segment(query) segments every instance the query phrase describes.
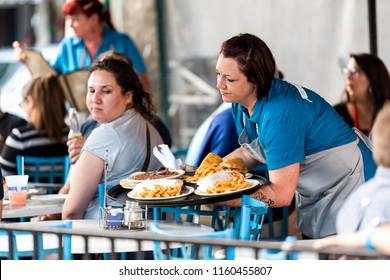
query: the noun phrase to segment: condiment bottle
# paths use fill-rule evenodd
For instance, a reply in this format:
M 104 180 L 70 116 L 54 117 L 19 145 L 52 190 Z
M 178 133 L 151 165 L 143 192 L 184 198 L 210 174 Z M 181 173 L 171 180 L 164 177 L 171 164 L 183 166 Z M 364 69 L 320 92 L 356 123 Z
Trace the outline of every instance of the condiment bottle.
M 79 138 L 83 137 L 80 131 L 80 127 L 79 124 L 76 110 L 74 108 L 70 108 L 69 111 L 69 123 L 70 131 L 69 129 L 68 139 Z
M 128 215 L 127 225 L 129 229 L 142 229 L 146 228 L 146 220 L 145 213 L 146 213 L 145 209 L 142 209 L 139 203 L 135 201 L 126 201 L 126 207 L 127 205 L 129 210 Z

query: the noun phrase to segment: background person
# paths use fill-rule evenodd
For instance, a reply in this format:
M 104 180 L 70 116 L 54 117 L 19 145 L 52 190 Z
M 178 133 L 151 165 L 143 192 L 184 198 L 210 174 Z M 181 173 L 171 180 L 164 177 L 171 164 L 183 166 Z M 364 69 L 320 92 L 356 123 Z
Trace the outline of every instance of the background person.
M 379 252 L 384 254 L 390 257 L 390 224 L 385 224 L 374 228 L 370 233 L 365 230 L 360 230 L 356 232 L 351 233 L 339 234 L 327 237 L 314 241 L 313 245 L 313 249 L 319 250 L 331 247 L 354 248 L 360 248 L 375 249 Z
M 93 118 L 101 124 L 98 128 L 94 129 L 84 145 L 80 157 L 72 168 L 70 175 L 70 187 L 68 196 L 64 204 L 62 214 L 62 219 L 99 218 L 99 201 L 97 191 L 98 184 L 104 182 L 104 164 L 107 159 L 108 164 L 107 171 L 107 184 L 112 186 L 118 184 L 120 180 L 127 177 L 133 172 L 145 169 L 150 170 L 156 170 L 161 165 L 156 158 L 151 156 L 153 147 L 163 143 L 162 138 L 151 123 L 154 117 L 154 108 L 151 95 L 144 91 L 137 75 L 129 63 L 114 58 L 106 58 L 93 64 L 90 70 L 90 76 L 88 82 L 87 106 Z M 109 158 L 105 159 L 107 150 Z M 148 137 L 150 142 L 148 146 Z
M 28 124 L 21 127 L 14 128 L 11 133 L 7 138 L 0 157 L 0 163 L 2 170 L 4 176 L 17 174 L 16 159 L 17 155 L 28 156 L 64 156 L 68 154 L 66 142 L 68 137 L 69 129 L 65 122 L 66 113 L 65 102 L 65 96 L 56 76 L 50 75 L 34 77 L 23 87 L 22 94 L 22 105 L 26 113 L 28 120 Z
M 372 54 L 362 53 L 358 54 L 351 54 L 347 66 L 344 70 L 345 80 L 345 85 L 344 94 L 347 100 L 337 104 L 333 107 L 350 127 L 355 127 L 368 136 L 370 133 L 377 114 L 387 100 L 390 100 L 390 78 L 389 73 L 384 63 L 376 56 Z
M 4 193 L 4 189 L 3 180 L 0 180 L 1 181 L 0 184 L 0 221 L 1 223 L 2 215 L 3 205 Z M 0 178 L 3 178 L 2 173 L 0 168 Z
M 5 143 L 5 140 L 11 132 L 13 128 L 23 126 L 27 124 L 26 120 L 15 115 L 7 112 L 3 112 L 0 108 L 0 154 L 2 150 Z
M 386 103 L 378 114 L 376 120 L 373 130 L 373 155 L 378 167 L 376 171 L 375 176 L 360 187 L 349 196 L 341 207 L 337 217 L 337 233 L 345 233 L 354 232 L 369 227 L 373 220 L 377 219 L 381 223 L 390 223 L 390 103 Z
M 240 147 L 224 158 L 241 157 L 249 171 L 262 162 L 268 166 L 270 184 L 263 186 L 252 196 L 272 207 L 284 207 L 290 205 L 292 199 L 296 194 L 297 226 L 304 238 L 318 238 L 336 233 L 335 217 L 346 197 L 365 181 L 372 177 L 376 168 L 370 150 L 366 145 L 370 141 L 357 131 L 357 135 L 338 115 L 331 105 L 313 91 L 274 77 L 275 69 L 275 61 L 269 48 L 262 40 L 252 34 L 241 34 L 226 41 L 222 44 L 216 67 L 217 79 L 217 87 L 220 91 L 223 101 L 232 103 L 233 115 L 239 137 Z M 241 198 L 224 203 L 229 206 L 240 206 Z
M 80 130 L 82 137 L 73 138 L 67 141 L 68 149 L 69 156 L 72 164 L 76 163 L 80 156 L 80 154 L 86 140 L 94 129 L 101 124 L 90 115 L 86 121 L 82 124 Z M 153 114 L 155 118 L 151 120 L 156 129 L 159 133 L 164 143 L 171 147 L 172 143 L 170 133 L 168 129 L 159 117 L 154 113 Z M 133 67 L 132 63 L 127 57 L 122 54 L 112 51 L 108 51 L 99 56 L 98 60 L 102 60 L 106 58 L 110 58 L 117 59 L 121 60 L 127 63 Z M 32 220 L 57 220 L 61 219 L 61 214 L 52 214 L 48 215 L 43 215 L 36 217 L 32 218 Z M 59 190 L 58 194 L 68 194 L 70 186 L 69 177 L 68 177 L 63 187 Z
M 66 37 L 60 42 L 57 55 L 50 61 L 51 66 L 60 74 L 72 72 L 82 68 L 89 68 L 96 58 L 101 54 L 109 50 L 114 50 L 127 56 L 133 63 L 136 70 L 140 77 L 140 80 L 147 92 L 151 92 L 151 86 L 146 67 L 141 54 L 133 41 L 127 34 L 116 31 L 111 21 L 109 11 L 103 6 L 99 0 L 74 0 L 65 2 L 62 8 L 62 12 L 68 21 L 70 21 L 70 26 L 74 33 L 74 37 Z M 26 59 L 26 55 L 23 51 L 22 45 L 18 42 L 14 42 L 14 46 L 18 60 L 23 61 Z

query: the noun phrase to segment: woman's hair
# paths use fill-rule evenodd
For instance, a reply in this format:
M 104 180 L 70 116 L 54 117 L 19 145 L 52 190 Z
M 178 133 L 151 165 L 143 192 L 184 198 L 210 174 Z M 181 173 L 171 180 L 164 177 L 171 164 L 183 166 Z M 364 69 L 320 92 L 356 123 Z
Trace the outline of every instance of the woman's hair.
M 363 53 L 359 54 L 350 54 L 350 58 L 353 58 L 356 62 L 361 71 L 366 75 L 369 81 L 370 85 L 369 84 L 370 92 L 369 96 L 373 107 L 373 112 L 372 117 L 374 121 L 380 109 L 381 109 L 386 100 L 390 100 L 390 78 L 389 73 L 385 65 L 377 56 L 371 54 Z M 347 97 L 349 101 L 349 96 L 347 93 Z
M 40 132 L 46 131 L 48 137 L 58 142 L 61 141 L 63 133 L 63 128 L 65 125 L 66 110 L 65 103 L 65 95 L 56 75 L 47 75 L 34 77 L 22 88 L 22 97 L 24 101 L 30 95 L 34 103 L 34 107 L 33 108 L 35 116 L 32 123 L 37 131 Z
M 382 108 L 378 113 L 377 118 L 373 127 L 373 156 L 375 160 L 378 165 L 390 168 L 390 128 L 389 130 L 390 122 L 390 102 L 385 102 Z
M 73 0 L 65 3 L 62 7 L 62 13 L 65 15 L 74 15 L 82 13 L 89 17 L 94 14 L 98 15 L 101 22 L 105 23 L 109 28 L 115 29 L 112 23 L 109 11 L 107 10 L 99 0 Z
M 248 81 L 256 86 L 257 90 L 257 98 L 259 99 L 267 95 L 271 85 L 275 72 L 276 67 L 274 58 L 271 51 L 265 43 L 259 38 L 253 35 L 246 33 L 233 37 L 223 43 L 219 52 L 226 58 L 230 58 L 234 59 L 238 62 L 241 72 L 247 77 Z
M 151 94 L 146 92 L 143 88 L 138 76 L 133 67 L 133 65 L 129 59 L 129 61 L 108 56 L 101 59 L 97 59 L 92 65 L 89 71 L 91 73 L 98 70 L 103 70 L 111 73 L 120 87 L 123 95 L 130 91 L 133 95 L 133 103 L 128 105 L 128 109 L 133 108 L 139 112 L 143 117 L 149 121 L 154 122 L 155 118 L 155 108 L 153 104 Z

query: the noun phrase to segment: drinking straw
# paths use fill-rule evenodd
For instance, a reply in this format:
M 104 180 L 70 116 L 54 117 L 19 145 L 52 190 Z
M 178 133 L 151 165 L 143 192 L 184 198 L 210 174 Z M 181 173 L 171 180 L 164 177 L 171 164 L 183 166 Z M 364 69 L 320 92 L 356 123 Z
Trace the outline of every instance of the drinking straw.
M 24 175 L 24 156 L 22 156 L 21 159 L 21 174 Z

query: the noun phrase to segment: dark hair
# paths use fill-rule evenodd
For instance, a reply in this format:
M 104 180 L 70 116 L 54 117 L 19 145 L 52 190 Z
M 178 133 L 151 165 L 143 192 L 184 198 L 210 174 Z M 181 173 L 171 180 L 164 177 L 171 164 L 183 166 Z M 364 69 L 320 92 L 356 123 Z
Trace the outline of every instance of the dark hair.
M 109 12 L 103 5 L 99 0 L 73 0 L 63 4 L 62 9 L 62 13 L 65 15 L 74 15 L 82 13 L 89 17 L 94 14 L 98 15 L 101 22 L 105 23 L 109 28 L 115 29 L 112 23 L 111 18 Z
M 130 108 L 133 108 L 139 112 L 143 117 L 149 121 L 153 122 L 155 118 L 155 108 L 153 104 L 151 94 L 146 92 L 143 88 L 138 76 L 133 67 L 131 61 L 126 61 L 110 57 L 105 58 L 96 60 L 92 65 L 89 71 L 91 73 L 98 70 L 103 70 L 111 73 L 120 87 L 123 95 L 130 91 L 133 95 L 133 102 Z
M 390 100 L 390 78 L 389 73 L 384 63 L 376 56 L 372 54 L 364 53 L 357 54 L 350 54 L 350 58 L 354 59 L 359 67 L 365 74 L 370 82 L 371 94 L 369 95 L 373 106 L 373 111 L 372 118 L 374 122 L 379 110 L 383 107 L 386 100 Z
M 65 94 L 58 80 L 58 77 L 53 75 L 45 75 L 43 76 L 37 76 L 28 81 L 22 90 L 22 96 L 24 100 L 29 96 L 33 99 L 34 105 L 33 109 L 37 118 L 35 119 L 33 124 L 35 129 L 39 132 L 45 130 L 49 138 L 60 142 L 62 138 L 62 129 L 65 125 L 66 110 L 65 103 Z
M 271 86 L 272 80 L 274 76 L 276 67 L 274 58 L 271 51 L 265 43 L 259 38 L 253 35 L 246 33 L 233 37 L 223 43 L 220 52 L 225 58 L 230 58 L 234 59 L 238 62 L 241 72 L 247 77 L 248 81 L 256 86 L 257 90 L 257 98 L 259 99 L 267 95 Z

